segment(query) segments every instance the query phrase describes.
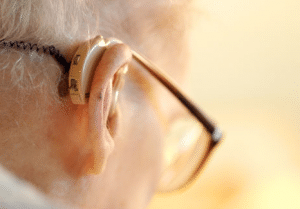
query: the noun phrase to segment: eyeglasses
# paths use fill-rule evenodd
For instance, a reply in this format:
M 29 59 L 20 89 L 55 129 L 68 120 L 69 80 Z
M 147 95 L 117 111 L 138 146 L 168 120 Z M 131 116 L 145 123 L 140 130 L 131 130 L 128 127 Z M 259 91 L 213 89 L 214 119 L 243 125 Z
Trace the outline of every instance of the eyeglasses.
M 138 63 L 158 81 L 182 104 L 185 108 L 187 112 L 183 113 L 177 113 L 181 116 L 171 121 L 167 129 L 165 139 L 164 166 L 161 179 L 159 184 L 158 191 L 160 193 L 170 192 L 184 188 L 195 180 L 203 166 L 215 147 L 222 140 L 222 132 L 203 112 L 195 103 L 184 94 L 172 79 L 150 61 L 136 52 L 132 50 L 133 59 Z
M 222 132 L 203 112 L 199 107 L 183 93 L 173 80 L 150 61 L 132 49 L 133 60 L 145 70 L 172 95 L 172 98 L 167 100 L 171 103 L 170 108 L 173 108 L 175 103 L 177 104 L 176 114 L 166 123 L 164 131 L 163 171 L 158 188 L 159 193 L 171 192 L 185 187 L 194 181 L 214 148 L 222 140 Z M 72 64 L 67 62 L 63 55 L 53 46 L 45 47 L 39 47 L 35 44 L 15 41 L 0 40 L 0 47 L 7 47 L 40 52 L 52 55 L 64 68 L 66 74 Z M 119 40 L 111 39 L 104 40 L 101 35 L 93 40 L 99 40 L 99 46 L 104 47 L 113 42 L 120 42 Z M 115 95 L 114 104 L 120 95 L 120 89 L 117 84 Z M 117 73 L 123 77 L 127 70 L 123 69 Z M 71 79 L 70 84 L 70 88 L 75 87 Z M 77 61 L 76 56 L 74 56 L 72 61 Z M 115 107 L 116 103 L 111 106 Z

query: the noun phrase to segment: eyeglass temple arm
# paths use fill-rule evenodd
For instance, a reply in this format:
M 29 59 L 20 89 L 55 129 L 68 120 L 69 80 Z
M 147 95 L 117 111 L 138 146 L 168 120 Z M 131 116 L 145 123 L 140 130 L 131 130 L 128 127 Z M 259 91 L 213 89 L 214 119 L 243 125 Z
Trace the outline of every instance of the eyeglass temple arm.
M 132 50 L 133 59 L 146 69 L 150 74 L 156 78 L 167 88 L 171 91 L 174 96 L 176 96 L 181 103 L 200 121 L 211 135 L 212 136 L 212 140 L 216 143 L 220 141 L 222 137 L 222 132 L 197 106 L 197 105 L 182 92 L 173 80 L 173 79 L 166 74 L 162 71 L 149 60 L 145 58 L 136 52 Z

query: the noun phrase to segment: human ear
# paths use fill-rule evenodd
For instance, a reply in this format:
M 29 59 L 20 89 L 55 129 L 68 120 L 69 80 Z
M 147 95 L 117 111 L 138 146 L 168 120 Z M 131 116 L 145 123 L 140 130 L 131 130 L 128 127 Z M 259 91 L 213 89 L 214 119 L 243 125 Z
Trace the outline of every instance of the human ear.
M 66 136 L 61 139 L 61 143 L 65 149 L 60 151 L 60 155 L 64 165 L 65 169 L 70 175 L 78 177 L 90 174 L 100 174 L 104 169 L 109 156 L 114 148 L 114 140 L 109 130 L 113 128 L 114 123 L 108 123 L 113 91 L 112 90 L 114 76 L 118 71 L 130 62 L 131 58 L 131 52 L 128 46 L 121 44 L 116 44 L 107 48 L 102 58 L 95 71 L 91 86 L 89 99 L 87 104 L 82 105 L 72 104 L 70 100 L 65 108 L 67 109 L 69 117 L 68 123 L 62 132 L 64 132 Z

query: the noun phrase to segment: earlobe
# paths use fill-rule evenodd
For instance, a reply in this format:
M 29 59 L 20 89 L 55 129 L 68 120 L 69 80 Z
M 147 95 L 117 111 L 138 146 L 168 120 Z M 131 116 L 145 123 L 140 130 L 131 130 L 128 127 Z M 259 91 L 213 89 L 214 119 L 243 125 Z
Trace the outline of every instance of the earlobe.
M 71 135 L 76 135 L 76 139 L 74 138 L 69 139 L 69 144 L 72 149 L 68 154 L 64 152 L 64 162 L 67 172 L 74 176 L 78 177 L 90 174 L 99 174 L 104 170 L 109 156 L 114 148 L 114 140 L 109 130 L 116 123 L 108 123 L 112 97 L 112 88 L 114 76 L 122 67 L 130 62 L 131 58 L 131 50 L 125 44 L 115 44 L 107 49 L 96 69 L 92 83 L 90 93 L 88 104 L 82 105 L 73 105 L 73 109 L 77 109 L 73 113 L 73 127 L 79 127 L 75 129 L 71 128 L 77 133 L 71 133 Z M 114 120 L 118 120 L 116 117 Z

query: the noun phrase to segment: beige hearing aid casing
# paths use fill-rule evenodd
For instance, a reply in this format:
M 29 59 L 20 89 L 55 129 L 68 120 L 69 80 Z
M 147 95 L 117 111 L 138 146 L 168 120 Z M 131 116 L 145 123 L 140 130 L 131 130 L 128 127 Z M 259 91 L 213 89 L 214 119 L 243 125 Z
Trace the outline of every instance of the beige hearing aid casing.
M 91 85 L 93 78 L 95 70 L 108 46 L 115 43 L 121 43 L 121 41 L 114 39 L 105 39 L 101 36 L 98 36 L 93 39 L 86 42 L 80 46 L 73 57 L 70 68 L 69 77 L 69 88 L 71 99 L 74 104 L 86 104 L 88 101 Z
M 87 103 L 91 86 L 92 79 L 97 65 L 100 61 L 103 54 L 106 49 L 107 44 L 102 36 L 98 36 L 92 40 L 88 41 L 80 46 L 73 57 L 71 64 L 69 76 L 69 88 L 71 99 L 74 104 L 83 104 Z

